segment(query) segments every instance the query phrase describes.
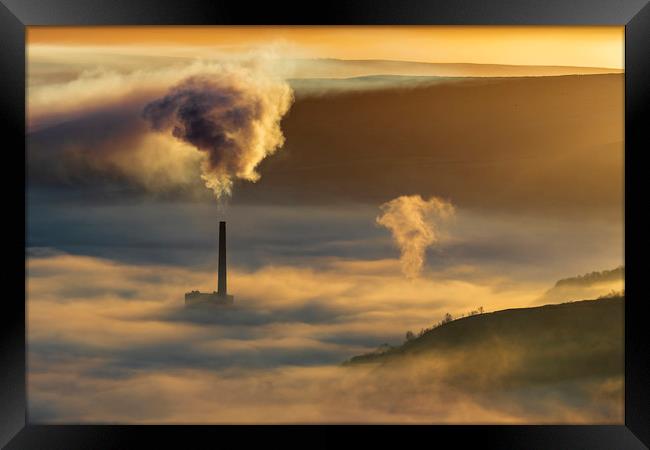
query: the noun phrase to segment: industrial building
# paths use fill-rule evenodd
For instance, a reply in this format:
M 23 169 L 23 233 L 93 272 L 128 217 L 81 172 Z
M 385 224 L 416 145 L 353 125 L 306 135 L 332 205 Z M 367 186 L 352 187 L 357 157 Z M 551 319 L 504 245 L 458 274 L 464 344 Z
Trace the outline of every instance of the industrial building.
M 217 291 L 209 293 L 204 293 L 197 291 L 192 291 L 185 294 L 185 303 L 186 307 L 203 306 L 226 306 L 234 304 L 234 296 L 227 293 L 227 273 L 226 250 L 226 222 L 222 221 L 219 224 L 219 243 Z

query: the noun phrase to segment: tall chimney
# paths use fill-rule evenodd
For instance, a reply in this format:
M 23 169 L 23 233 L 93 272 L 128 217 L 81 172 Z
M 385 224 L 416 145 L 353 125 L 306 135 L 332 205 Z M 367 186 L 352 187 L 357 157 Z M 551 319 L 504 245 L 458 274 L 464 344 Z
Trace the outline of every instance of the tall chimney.
M 226 266 L 226 221 L 220 221 L 219 226 L 219 250 L 218 273 L 218 294 L 225 296 L 227 293 Z

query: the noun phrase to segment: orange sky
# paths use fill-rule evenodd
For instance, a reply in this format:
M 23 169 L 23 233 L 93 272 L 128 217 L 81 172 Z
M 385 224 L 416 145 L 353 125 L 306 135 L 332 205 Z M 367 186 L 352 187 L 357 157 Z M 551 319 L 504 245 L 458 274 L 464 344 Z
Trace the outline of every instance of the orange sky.
M 512 26 L 318 26 L 181 26 L 115 26 L 111 27 L 27 27 L 27 45 L 90 46 L 149 49 L 160 51 L 160 47 L 180 47 L 191 53 L 191 49 L 217 48 L 221 51 L 241 52 L 264 44 L 275 43 L 294 50 L 295 55 L 309 57 L 351 59 L 380 59 L 448 63 L 457 62 L 491 64 L 544 65 L 598 67 L 622 69 L 624 65 L 624 28 L 608 26 L 581 27 L 539 26 L 516 27 Z

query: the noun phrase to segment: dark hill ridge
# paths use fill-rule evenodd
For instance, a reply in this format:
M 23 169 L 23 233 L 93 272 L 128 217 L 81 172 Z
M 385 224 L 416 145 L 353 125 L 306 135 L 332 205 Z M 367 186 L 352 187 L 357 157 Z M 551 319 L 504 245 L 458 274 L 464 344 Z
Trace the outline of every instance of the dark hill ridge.
M 596 271 L 579 276 L 562 279 L 556 282 L 555 287 L 592 285 L 592 284 L 615 281 L 625 278 L 625 270 L 624 266 L 620 266 L 611 270 L 606 270 L 598 272 Z
M 514 209 L 519 215 L 524 207 L 538 214 L 548 211 L 575 213 L 578 204 L 581 217 L 585 209 L 609 208 L 619 216 L 622 191 L 624 74 L 601 75 L 503 78 L 472 78 L 422 85 L 413 88 L 342 92 L 338 94 L 298 98 L 281 123 L 286 140 L 283 149 L 260 163 L 261 179 L 256 183 L 238 183 L 234 195 L 238 202 L 251 203 L 311 204 L 358 203 L 377 205 L 405 193 L 452 198 L 462 207 L 493 211 Z
M 467 317 L 449 322 L 397 347 L 386 351 L 356 356 L 343 363 L 349 365 L 375 363 L 385 366 L 400 365 L 407 360 L 445 358 L 456 355 L 469 355 L 453 370 L 478 372 L 495 367 L 495 362 L 509 355 L 516 355 L 516 363 L 510 364 L 500 380 L 535 382 L 557 382 L 584 378 L 606 378 L 623 375 L 624 296 L 600 299 L 580 301 L 529 308 L 510 309 Z

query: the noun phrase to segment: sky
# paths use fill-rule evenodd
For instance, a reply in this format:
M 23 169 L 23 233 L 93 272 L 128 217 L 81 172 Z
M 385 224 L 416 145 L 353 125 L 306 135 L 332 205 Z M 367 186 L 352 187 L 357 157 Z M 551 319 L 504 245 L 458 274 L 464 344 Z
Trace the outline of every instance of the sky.
M 213 26 L 169 27 L 143 26 L 123 27 L 28 27 L 27 41 L 30 48 L 47 47 L 86 47 L 108 51 L 117 46 L 124 53 L 144 48 L 153 53 L 168 56 L 177 48 L 175 56 L 189 56 L 204 55 L 215 50 L 227 53 L 240 53 L 271 43 L 285 48 L 295 56 L 355 60 L 385 60 L 433 63 L 458 63 L 585 67 L 623 69 L 623 27 L 601 26 L 584 27 L 548 26 L 377 26 L 368 27 L 352 26 L 319 27 L 315 26 Z
M 27 273 L 30 415 L 38 422 L 182 423 L 298 422 L 515 423 L 547 421 L 617 423 L 622 420 L 622 377 L 599 379 L 581 389 L 573 383 L 532 387 L 544 401 L 533 408 L 520 390 L 453 390 L 442 382 L 434 390 L 420 378 L 429 369 L 444 379 L 457 357 L 382 378 L 340 368 L 340 362 L 386 343 L 399 345 L 408 329 L 415 332 L 439 321 L 447 312 L 457 317 L 481 306 L 487 311 L 596 297 L 624 287 L 622 278 L 595 278 L 568 291 L 549 291 L 557 280 L 623 265 L 623 27 L 29 27 L 27 34 Z M 183 293 L 196 289 L 210 292 L 216 288 L 216 233 L 218 220 L 228 221 L 229 288 L 237 308 L 219 316 L 196 314 L 183 309 Z M 408 381 L 418 387 L 378 399 L 375 391 Z M 503 347 L 515 366 L 520 349 Z M 485 368 L 502 374 L 510 365 Z

